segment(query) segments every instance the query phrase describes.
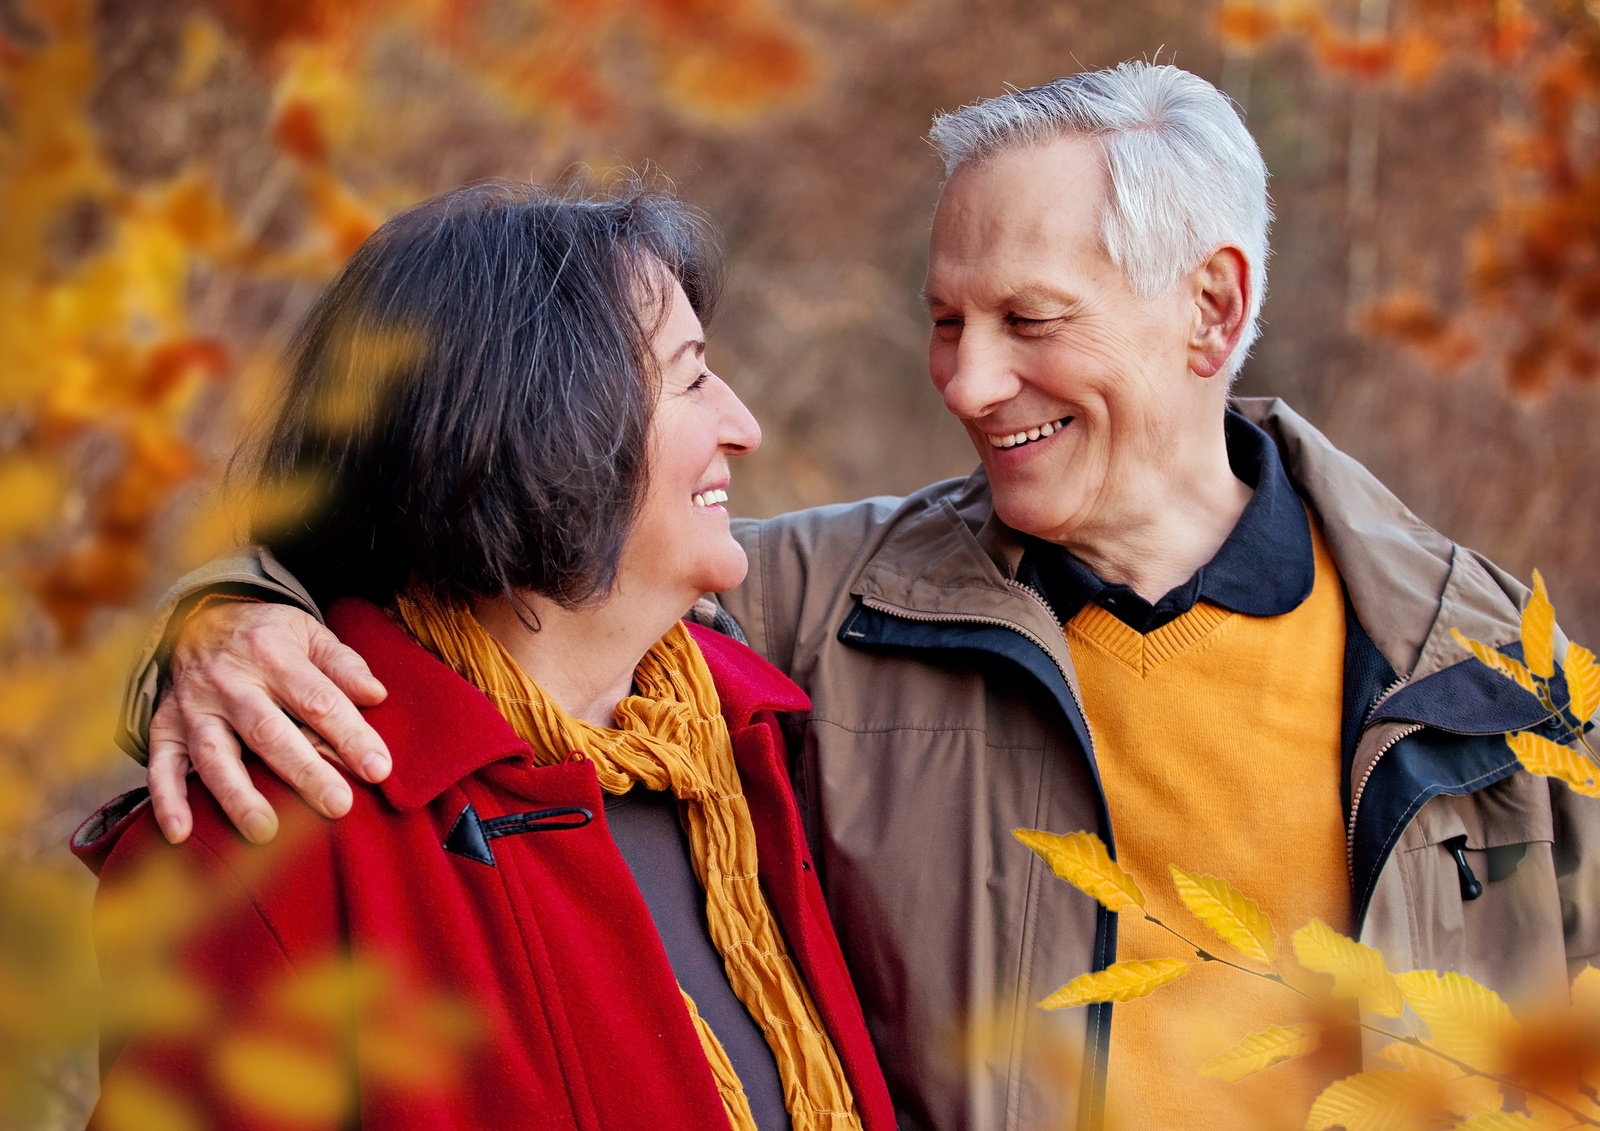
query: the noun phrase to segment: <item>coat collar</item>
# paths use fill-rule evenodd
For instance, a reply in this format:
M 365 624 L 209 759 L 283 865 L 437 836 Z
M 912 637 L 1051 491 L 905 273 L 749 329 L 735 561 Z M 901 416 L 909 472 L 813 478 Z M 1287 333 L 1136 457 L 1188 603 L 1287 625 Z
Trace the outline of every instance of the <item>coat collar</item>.
M 328 612 L 328 625 L 341 640 L 359 653 L 389 693 L 383 703 L 363 713 L 394 755 L 391 775 L 377 787 L 390 804 L 403 811 L 425 806 L 458 781 L 497 761 L 530 757 L 531 751 L 483 694 L 414 641 L 380 609 L 367 601 L 347 599 L 336 602 Z M 690 625 L 689 630 L 705 655 L 730 729 L 744 727 L 760 710 L 799 711 L 811 705 L 799 687 L 747 647 L 712 630 Z
M 364 711 L 366 720 L 386 742 L 394 761 L 391 774 L 376 787 L 390 804 L 402 811 L 423 807 L 460 780 L 497 761 L 529 757 L 531 751 L 486 697 L 416 642 L 375 605 L 355 598 L 335 602 L 328 611 L 328 625 L 338 638 L 361 655 L 388 693 L 382 704 Z

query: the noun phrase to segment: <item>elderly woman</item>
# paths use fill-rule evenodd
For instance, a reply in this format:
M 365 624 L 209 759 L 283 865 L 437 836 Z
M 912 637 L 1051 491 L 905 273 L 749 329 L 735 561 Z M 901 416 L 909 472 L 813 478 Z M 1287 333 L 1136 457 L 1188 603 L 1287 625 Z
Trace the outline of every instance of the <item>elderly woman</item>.
M 452 192 L 396 218 L 370 237 L 311 312 L 294 346 L 288 396 L 264 443 L 256 536 L 309 588 L 338 637 L 362 656 L 389 695 L 366 715 L 395 758 L 380 787 L 362 787 L 346 820 L 324 822 L 271 774 L 252 766 L 256 786 L 290 819 L 270 847 L 246 843 L 210 795 L 196 795 L 193 835 L 172 848 L 136 794 L 111 803 L 78 831 L 73 847 L 101 875 L 101 964 L 126 1029 L 107 1033 L 99 1127 L 129 1126 L 130 1112 L 178 1111 L 202 1126 L 350 1125 L 403 1128 L 891 1129 L 894 1117 L 801 834 L 773 711 L 804 709 L 802 692 L 737 641 L 679 620 L 701 595 L 738 584 L 748 565 L 728 526 L 729 458 L 755 448 L 760 432 L 745 406 L 706 365 L 703 325 L 717 294 L 718 263 L 703 228 L 681 203 L 643 191 L 578 203 L 501 185 Z M 115 927 L 151 893 L 154 869 L 181 878 L 189 926 L 172 941 L 169 970 L 197 1004 L 181 1023 L 148 992 L 150 956 Z

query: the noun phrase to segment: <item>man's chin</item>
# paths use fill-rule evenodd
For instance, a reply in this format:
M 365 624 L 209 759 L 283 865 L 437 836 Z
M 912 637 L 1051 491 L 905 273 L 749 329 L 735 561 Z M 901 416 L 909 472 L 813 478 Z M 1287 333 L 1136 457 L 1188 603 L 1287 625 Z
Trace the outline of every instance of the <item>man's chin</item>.
M 1072 509 L 1063 506 L 1060 496 L 1051 497 L 1036 491 L 1007 491 L 1002 489 L 994 492 L 994 509 L 999 520 L 1012 530 L 1049 541 L 1059 541 L 1074 526 Z

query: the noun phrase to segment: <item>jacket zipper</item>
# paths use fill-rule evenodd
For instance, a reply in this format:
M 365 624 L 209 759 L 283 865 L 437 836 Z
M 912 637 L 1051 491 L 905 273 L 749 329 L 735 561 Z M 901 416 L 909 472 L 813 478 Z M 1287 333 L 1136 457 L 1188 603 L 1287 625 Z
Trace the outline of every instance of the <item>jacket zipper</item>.
M 1089 757 L 1094 758 L 1094 742 L 1085 707 L 1067 670 L 1055 656 L 1047 644 L 1035 634 L 1013 622 L 1001 618 L 967 614 L 938 614 L 912 611 L 869 597 L 861 597 L 863 604 L 882 613 L 921 623 L 963 623 L 1005 628 L 1029 640 L 1047 656 L 1057 668 L 1084 724 L 1085 732 L 1089 739 Z M 1008 578 L 1005 583 L 1008 587 L 1038 605 L 1053 619 L 1055 615 L 1038 591 Z
M 1352 793 L 1351 808 L 1347 829 L 1347 873 L 1353 890 L 1355 885 L 1354 862 L 1354 844 L 1359 806 L 1369 780 L 1382 758 L 1403 739 L 1426 729 L 1420 724 L 1410 724 L 1402 728 L 1383 743 L 1356 784 Z M 1363 732 L 1370 724 L 1373 716 L 1385 701 L 1407 684 L 1410 678 L 1408 674 L 1399 678 L 1376 697 L 1369 709 L 1362 725 Z

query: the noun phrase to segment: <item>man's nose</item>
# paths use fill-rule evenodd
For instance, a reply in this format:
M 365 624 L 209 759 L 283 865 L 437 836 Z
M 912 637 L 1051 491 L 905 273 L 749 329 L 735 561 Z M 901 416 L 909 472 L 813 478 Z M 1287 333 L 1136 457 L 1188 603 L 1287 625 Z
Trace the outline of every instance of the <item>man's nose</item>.
M 953 356 L 944 359 L 949 366 L 948 379 L 939 390 L 948 410 L 959 418 L 969 420 L 981 418 L 1017 394 L 1021 386 L 1021 380 L 1014 367 L 1009 352 L 998 338 L 983 327 L 968 324 L 954 345 Z

